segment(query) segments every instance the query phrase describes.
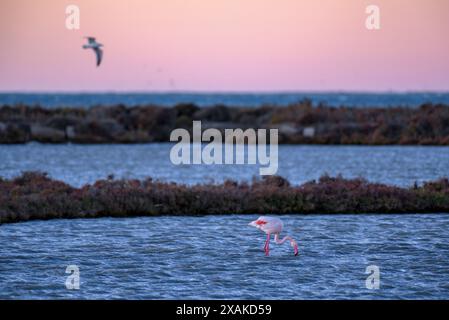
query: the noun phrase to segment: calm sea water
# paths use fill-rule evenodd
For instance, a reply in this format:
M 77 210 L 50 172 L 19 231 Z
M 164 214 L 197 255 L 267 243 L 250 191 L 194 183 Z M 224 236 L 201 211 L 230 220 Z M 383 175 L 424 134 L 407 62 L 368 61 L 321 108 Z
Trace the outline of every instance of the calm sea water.
M 257 106 L 264 104 L 286 105 L 300 101 L 306 98 L 310 99 L 315 103 L 324 103 L 334 106 L 344 105 L 361 107 L 370 106 L 395 106 L 399 105 L 415 107 L 428 102 L 449 104 L 449 93 L 445 92 L 439 93 L 418 93 L 414 92 L 400 93 L 362 93 L 340 92 L 299 92 L 297 93 L 27 93 L 0 93 L 0 104 L 15 104 L 22 103 L 30 105 L 38 104 L 45 107 L 71 106 L 86 107 L 97 105 L 107 105 L 120 104 L 130 105 L 153 104 L 169 106 L 179 103 L 191 102 L 203 106 L 222 104 L 234 106 Z
M 173 145 L 168 143 L 154 144 L 110 145 L 45 144 L 31 143 L 24 145 L 0 145 L 0 177 L 10 178 L 30 170 L 47 172 L 51 177 L 62 180 L 75 186 L 81 186 L 87 183 L 93 183 L 97 180 L 106 178 L 110 174 L 114 174 L 116 178 L 140 178 L 152 177 L 161 180 L 192 184 L 214 181 L 219 182 L 228 179 L 251 181 L 254 176 L 259 176 L 259 167 L 254 165 L 173 165 L 170 159 L 170 151 Z M 278 174 L 297 184 L 318 178 L 325 173 L 334 176 L 341 173 L 345 178 L 364 177 L 370 181 L 405 186 L 413 185 L 415 181 L 419 183 L 444 177 L 449 177 L 449 147 L 423 146 L 315 146 L 279 145 Z
M 347 299 L 355 298 L 372 299 L 449 299 L 449 215 L 342 215 L 334 216 L 316 215 L 306 216 L 296 215 L 282 216 L 286 231 L 298 240 L 300 255 L 295 257 L 290 246 L 271 244 L 271 256 L 265 257 L 262 249 L 265 237 L 263 233 L 247 225 L 255 216 L 157 217 L 116 219 L 110 218 L 92 219 L 37 221 L 0 226 L 0 298 L 40 299 L 57 298 L 113 299 L 117 298 L 140 299 Z M 78 265 L 80 272 L 80 290 L 68 290 L 65 286 L 66 277 L 65 270 L 68 265 Z M 366 289 L 366 267 L 376 265 L 380 272 L 380 289 Z

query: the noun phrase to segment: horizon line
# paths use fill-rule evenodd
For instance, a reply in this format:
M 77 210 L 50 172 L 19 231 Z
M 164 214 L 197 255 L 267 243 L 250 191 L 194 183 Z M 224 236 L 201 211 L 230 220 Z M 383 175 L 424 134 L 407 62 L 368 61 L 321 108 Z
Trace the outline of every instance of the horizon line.
M 49 91 L 31 90 L 15 91 L 17 90 L 6 91 L 0 90 L 0 94 L 65 94 L 69 95 L 84 94 L 202 94 L 235 95 L 256 94 L 261 95 L 284 94 L 449 94 L 449 90 L 275 90 L 271 91 L 267 90 L 256 90 L 252 91 L 248 90 L 222 90 L 224 91 L 216 90 L 154 90 L 150 91 L 138 90 L 100 90 L 96 91 L 86 90 L 61 90 Z

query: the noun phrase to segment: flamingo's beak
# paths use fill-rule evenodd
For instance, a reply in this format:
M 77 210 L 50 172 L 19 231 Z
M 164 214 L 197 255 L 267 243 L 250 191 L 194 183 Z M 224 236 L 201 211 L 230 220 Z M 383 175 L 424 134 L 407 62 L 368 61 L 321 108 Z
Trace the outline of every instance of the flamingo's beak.
M 258 227 L 257 222 L 256 224 L 257 220 L 255 220 L 253 221 L 248 224 L 249 226 Z

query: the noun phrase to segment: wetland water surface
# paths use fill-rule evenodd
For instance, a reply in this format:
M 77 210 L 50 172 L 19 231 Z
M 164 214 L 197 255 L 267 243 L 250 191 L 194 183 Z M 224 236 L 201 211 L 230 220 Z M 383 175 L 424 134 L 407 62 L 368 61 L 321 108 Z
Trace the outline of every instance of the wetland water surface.
M 391 215 L 294 215 L 282 216 L 286 232 L 296 238 L 299 244 L 299 256 L 295 257 L 290 246 L 271 244 L 270 257 L 265 257 L 262 249 L 265 238 L 263 233 L 246 224 L 258 216 L 231 215 L 227 216 L 114 218 L 39 221 L 0 225 L 0 298 L 41 299 L 87 298 L 168 299 L 184 298 L 189 299 L 349 299 L 353 298 L 374 299 L 386 298 L 427 299 L 449 299 L 449 215 L 439 214 Z M 65 270 L 68 265 L 78 265 L 80 270 L 80 290 L 68 290 L 65 286 L 66 277 Z M 371 264 L 380 268 L 380 290 L 366 289 L 366 268 Z

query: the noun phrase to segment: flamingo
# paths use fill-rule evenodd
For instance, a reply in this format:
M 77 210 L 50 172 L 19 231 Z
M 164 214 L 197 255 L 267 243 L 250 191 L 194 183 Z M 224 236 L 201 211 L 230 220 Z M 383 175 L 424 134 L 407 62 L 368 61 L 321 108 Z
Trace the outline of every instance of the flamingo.
M 282 231 L 283 227 L 283 223 L 281 219 L 274 217 L 265 216 L 261 216 L 256 220 L 249 223 L 249 225 L 257 228 L 261 230 L 267 234 L 267 236 L 264 247 L 264 251 L 266 256 L 270 255 L 269 254 L 269 245 L 270 239 L 272 234 L 274 234 L 274 240 L 276 244 L 283 244 L 286 240 L 290 241 L 290 243 L 294 250 L 294 255 L 297 256 L 298 254 L 298 246 L 296 242 L 293 238 L 288 235 L 281 240 L 280 241 L 279 236 Z

